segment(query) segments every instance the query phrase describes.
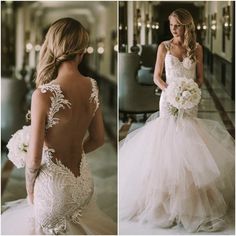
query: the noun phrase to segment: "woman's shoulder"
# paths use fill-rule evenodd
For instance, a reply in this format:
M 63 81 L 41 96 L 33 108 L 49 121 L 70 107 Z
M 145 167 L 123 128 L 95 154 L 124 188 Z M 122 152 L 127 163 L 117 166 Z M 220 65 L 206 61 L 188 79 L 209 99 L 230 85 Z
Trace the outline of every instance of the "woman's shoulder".
M 93 90 L 94 89 L 96 88 L 97 90 L 97 82 L 94 78 L 87 76 L 83 76 L 84 81 L 87 83 L 90 88 L 91 86 Z
M 160 50 L 164 51 L 165 52 L 170 50 L 170 48 L 171 38 L 170 40 L 166 40 L 161 42 L 159 45 Z
M 56 83 L 53 81 L 51 81 L 51 82 L 39 85 L 33 92 L 32 95 L 32 99 L 39 101 L 39 100 L 44 103 L 48 104 L 52 95 L 55 96 L 62 93 L 61 90 L 60 85 Z
M 38 107 L 41 107 L 48 108 L 50 103 L 50 98 L 49 94 L 45 93 L 43 93 L 39 87 L 37 88 L 36 88 L 32 94 L 32 100 L 31 98 L 32 102 L 30 102 Z
M 196 50 L 202 49 L 202 45 L 198 42 L 196 42 L 195 47 Z
M 203 53 L 203 48 L 201 44 L 197 42 L 196 43 L 195 50 L 197 57 L 198 55 Z
M 96 80 L 93 78 L 89 76 L 83 76 L 83 78 L 91 83 L 96 83 Z

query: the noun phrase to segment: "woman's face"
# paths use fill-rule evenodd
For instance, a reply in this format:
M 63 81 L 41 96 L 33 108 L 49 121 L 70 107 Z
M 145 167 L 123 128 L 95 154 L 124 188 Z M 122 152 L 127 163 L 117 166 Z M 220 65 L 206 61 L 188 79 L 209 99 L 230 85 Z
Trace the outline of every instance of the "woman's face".
M 171 16 L 169 20 L 170 24 L 170 30 L 173 36 L 176 37 L 183 37 L 184 35 L 184 26 L 180 24 L 179 23 L 176 17 Z

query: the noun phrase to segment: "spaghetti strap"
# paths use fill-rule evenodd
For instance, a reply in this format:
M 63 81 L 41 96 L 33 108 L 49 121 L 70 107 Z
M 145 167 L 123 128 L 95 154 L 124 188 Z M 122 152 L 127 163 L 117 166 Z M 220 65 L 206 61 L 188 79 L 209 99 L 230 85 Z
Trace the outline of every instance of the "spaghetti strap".
M 197 43 L 196 41 L 196 43 L 195 48 L 196 50 L 199 45 L 198 41 Z
M 163 43 L 167 51 L 170 51 L 170 41 L 163 41 Z

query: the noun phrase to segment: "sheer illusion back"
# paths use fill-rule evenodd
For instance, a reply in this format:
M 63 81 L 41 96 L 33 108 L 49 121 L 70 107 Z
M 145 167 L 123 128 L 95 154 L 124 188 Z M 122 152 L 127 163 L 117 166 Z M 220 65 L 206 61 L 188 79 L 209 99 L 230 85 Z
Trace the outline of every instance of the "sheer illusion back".
M 76 124 L 71 125 L 70 123 L 78 120 L 78 126 L 80 126 L 78 115 L 73 118 L 73 103 L 66 98 L 63 93 L 59 84 L 51 83 L 40 86 L 41 93 L 51 92 L 50 97 L 51 103 L 46 124 L 46 133 L 45 137 L 46 143 L 44 147 L 43 162 L 45 163 L 41 168 L 39 175 L 36 180 L 35 187 L 35 210 L 36 218 L 45 232 L 49 232 L 51 228 L 57 228 L 59 223 L 61 229 L 66 229 L 66 219 L 70 218 L 75 224 L 78 220 L 78 216 L 80 216 L 83 208 L 89 203 L 93 194 L 93 183 L 92 178 L 82 147 L 82 140 L 84 135 L 79 133 L 79 129 L 75 131 L 79 134 L 73 132 L 70 128 L 76 129 Z M 84 127 L 83 132 L 85 133 L 91 120 L 95 113 L 99 105 L 98 98 L 98 93 L 95 80 L 91 79 L 91 91 L 88 98 L 88 102 L 85 106 L 88 108 L 87 117 L 86 116 L 81 119 L 87 122 L 87 126 Z M 76 174 L 66 165 L 68 158 L 75 158 L 70 162 L 77 163 Z M 62 109 L 69 111 L 64 120 L 63 113 L 59 113 Z M 52 206 L 51 211 L 49 211 L 47 206 Z M 70 157 L 70 152 L 71 148 L 73 156 Z M 75 141 L 77 146 L 73 146 Z M 67 142 L 63 143 L 66 138 Z M 62 125 L 60 123 L 62 119 Z
M 75 91 L 69 91 L 66 96 L 59 84 L 54 81 L 48 84 L 43 85 L 39 87 L 41 92 L 47 94 L 50 98 L 51 104 L 48 112 L 46 125 L 45 144 L 49 149 L 54 149 L 54 158 L 56 158 L 66 165 L 68 168 L 79 167 L 79 163 L 83 152 L 82 143 L 85 135 L 99 105 L 97 85 L 96 86 L 96 81 L 90 78 L 90 83 L 86 84 L 83 88 L 84 91 Z M 73 172 L 79 172 L 74 168 Z M 75 173 L 75 175 L 79 175 L 79 173 Z
M 81 87 L 76 94 L 76 86 L 72 90 L 68 90 L 72 85 L 66 88 L 59 85 L 55 80 L 39 87 L 40 93 L 45 94 L 50 102 L 45 127 L 45 140 L 42 153 L 42 160 L 39 173 L 35 181 L 34 190 L 34 205 L 29 205 L 25 199 L 14 202 L 10 202 L 7 206 L 9 207 L 2 216 L 2 234 L 51 234 L 55 235 L 60 234 L 116 234 L 116 224 L 97 207 L 95 198 L 93 178 L 83 149 L 83 143 L 84 137 L 94 117 L 99 106 L 98 91 L 95 80 L 89 78 L 89 84 L 88 80 L 84 80 L 84 85 L 80 84 Z

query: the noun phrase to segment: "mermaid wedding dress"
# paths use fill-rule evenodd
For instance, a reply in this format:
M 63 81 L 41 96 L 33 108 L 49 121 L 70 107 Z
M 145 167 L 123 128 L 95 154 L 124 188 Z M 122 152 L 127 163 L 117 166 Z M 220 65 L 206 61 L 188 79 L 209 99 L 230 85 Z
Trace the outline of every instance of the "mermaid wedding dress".
M 206 231 L 214 231 L 221 230 L 225 224 L 224 217 L 228 208 L 234 205 L 234 141 L 223 126 L 214 121 L 197 118 L 197 106 L 186 114 L 177 122 L 176 117 L 171 114 L 166 99 L 166 91 L 161 93 L 159 117 L 155 115 L 146 122 L 144 126 L 128 134 L 125 140 L 121 141 L 119 151 L 119 209 L 120 225 L 135 222 L 139 224 L 146 223 L 145 226 L 165 228 L 173 226 L 179 223 L 189 232 Z M 179 59 L 171 54 L 168 40 L 165 44 L 167 51 L 165 58 L 165 67 L 167 84 L 169 84 L 178 77 L 195 78 L 195 73 L 196 63 L 189 60 L 180 61 Z
M 62 164 L 60 160 L 52 161 L 54 149 L 44 146 L 43 149 L 42 163 L 39 174 L 35 181 L 34 198 L 34 205 L 29 205 L 26 199 L 11 202 L 6 205 L 8 208 L 3 213 L 1 217 L 2 234 L 19 234 L 23 235 L 40 234 L 71 234 L 82 235 L 86 234 L 90 235 L 101 234 L 116 234 L 116 224 L 97 207 L 95 199 L 93 179 L 84 153 L 80 163 L 80 174 L 77 178 L 67 167 Z M 40 88 L 42 93 L 51 92 L 51 106 L 48 114 L 48 118 L 46 126 L 46 131 L 61 121 L 54 116 L 60 109 L 66 106 L 70 108 L 71 104 L 64 96 L 59 85 L 53 82 L 43 85 Z M 90 102 L 96 102 L 96 107 L 95 112 L 99 105 L 98 97 L 98 93 L 95 80 L 91 79 L 92 89 L 90 98 Z

